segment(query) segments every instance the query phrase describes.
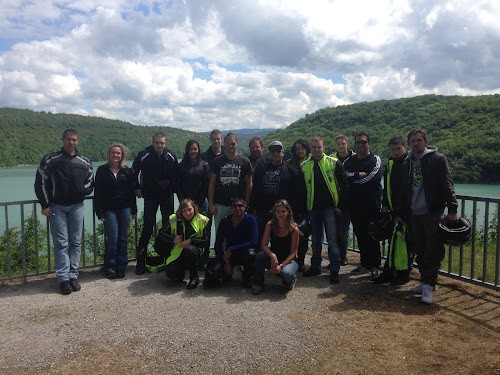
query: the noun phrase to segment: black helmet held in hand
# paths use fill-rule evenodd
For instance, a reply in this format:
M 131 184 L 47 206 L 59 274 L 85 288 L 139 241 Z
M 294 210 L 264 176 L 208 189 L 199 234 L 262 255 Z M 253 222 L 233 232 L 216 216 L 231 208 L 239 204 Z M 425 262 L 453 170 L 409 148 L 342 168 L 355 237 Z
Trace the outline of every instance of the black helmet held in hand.
M 374 219 L 369 222 L 368 227 L 368 231 L 371 237 L 378 241 L 383 241 L 387 239 L 391 238 L 394 228 L 391 212 L 387 211 L 385 212 L 379 212 Z
M 442 219 L 438 225 L 437 234 L 446 244 L 454 246 L 459 246 L 463 244 L 469 240 L 471 236 L 472 232 L 471 224 L 469 220 L 465 218 L 461 217 L 456 221 L 451 221 L 445 217 L 446 218 Z
M 300 231 L 300 236 L 304 238 L 308 238 L 312 233 L 312 228 L 310 223 L 307 219 L 303 219 L 302 221 L 298 223 L 299 233 Z

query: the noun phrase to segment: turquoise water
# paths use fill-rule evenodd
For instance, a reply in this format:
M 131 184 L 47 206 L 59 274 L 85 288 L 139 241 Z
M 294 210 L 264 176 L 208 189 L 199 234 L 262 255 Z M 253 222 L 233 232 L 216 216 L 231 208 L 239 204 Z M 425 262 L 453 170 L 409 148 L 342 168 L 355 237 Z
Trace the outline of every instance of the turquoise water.
M 34 189 L 34 185 L 36 170 L 37 166 L 24 166 L 22 167 L 6 168 L 0 169 L 0 202 L 9 202 L 31 200 L 36 200 Z M 456 194 L 483 197 L 500 198 L 500 185 L 468 184 L 455 184 Z M 18 205 L 8 208 L 9 227 L 20 225 L 20 209 Z M 93 218 L 90 201 L 86 203 L 86 217 L 85 215 L 86 227 L 90 228 L 92 224 Z M 0 234 L 5 228 L 5 208 L 0 206 Z M 139 212 L 142 212 L 143 200 L 137 199 Z M 467 215 L 471 213 L 472 208 L 467 203 L 466 210 Z M 31 207 L 26 207 L 25 216 L 31 214 Z M 103 162 L 94 163 L 94 171 L 99 166 L 105 163 Z M 479 205 L 478 210 L 484 212 L 484 208 Z M 158 219 L 160 218 L 158 213 Z

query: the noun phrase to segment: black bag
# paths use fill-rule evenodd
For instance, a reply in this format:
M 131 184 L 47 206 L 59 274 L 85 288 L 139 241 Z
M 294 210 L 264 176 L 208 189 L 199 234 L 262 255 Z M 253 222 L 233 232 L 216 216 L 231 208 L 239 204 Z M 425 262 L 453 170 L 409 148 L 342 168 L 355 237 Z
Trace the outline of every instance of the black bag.
M 155 241 L 154 248 L 157 254 L 158 254 L 164 258 L 168 258 L 174 246 L 174 241 L 173 243 L 175 237 L 170 234 L 170 225 L 166 228 L 162 228 L 158 233 Z
M 208 258 L 207 264 L 205 272 L 205 276 L 203 286 L 207 288 L 219 287 L 222 283 L 224 272 L 223 267 L 218 258 Z

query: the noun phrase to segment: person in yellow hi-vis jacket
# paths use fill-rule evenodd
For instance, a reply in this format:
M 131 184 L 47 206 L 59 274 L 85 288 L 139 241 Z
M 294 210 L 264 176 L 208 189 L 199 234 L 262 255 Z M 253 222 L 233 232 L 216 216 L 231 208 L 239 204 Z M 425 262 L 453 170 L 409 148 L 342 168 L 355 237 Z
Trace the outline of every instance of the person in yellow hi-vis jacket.
M 408 218 L 402 211 L 402 200 L 406 181 L 404 176 L 408 176 L 409 165 L 406 141 L 402 136 L 395 136 L 389 140 L 389 147 L 391 155 L 384 170 L 384 187 L 382 201 L 382 212 L 390 212 L 394 220 L 394 224 L 399 223 L 398 229 L 406 241 L 407 235 L 406 225 Z M 410 271 L 408 259 L 408 255 L 402 265 L 396 265 L 395 259 L 398 249 L 394 248 L 397 242 L 390 240 L 389 245 L 389 255 L 384 265 L 383 272 L 376 278 L 372 280 L 376 284 L 391 283 L 391 285 L 401 285 L 406 284 L 409 280 L 409 275 Z
M 180 282 L 184 281 L 185 269 L 189 270 L 190 281 L 187 285 L 187 289 L 193 289 L 197 287 L 199 283 L 198 272 L 198 264 L 201 253 L 206 249 L 209 239 L 207 231 L 208 218 L 200 214 L 198 207 L 191 199 L 184 199 L 179 203 L 179 207 L 175 214 L 170 215 L 167 225 L 162 228 L 157 238 L 158 244 L 155 244 L 155 249 L 157 253 L 166 258 L 166 273 L 168 278 Z

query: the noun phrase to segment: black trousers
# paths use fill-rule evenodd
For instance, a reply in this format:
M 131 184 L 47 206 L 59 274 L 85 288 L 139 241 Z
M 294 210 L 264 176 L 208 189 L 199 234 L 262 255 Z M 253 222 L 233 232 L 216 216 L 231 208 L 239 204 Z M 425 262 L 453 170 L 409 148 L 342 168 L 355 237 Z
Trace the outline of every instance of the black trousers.
M 242 277 L 243 281 L 250 281 L 253 274 L 253 269 L 255 258 L 255 249 L 249 249 L 246 251 L 241 251 L 234 253 L 232 251 L 229 261 L 232 267 L 239 266 L 239 265 L 243 266 Z
M 358 243 L 358 247 L 360 251 L 360 264 L 367 269 L 370 269 L 374 267 L 379 267 L 381 263 L 380 243 L 369 235 L 368 230 L 368 225 L 371 219 L 375 216 L 378 211 L 372 210 L 363 210 L 360 209 L 351 211 L 351 220 L 356 238 Z
M 198 265 L 200 254 L 199 249 L 192 245 L 187 245 L 182 251 L 179 257 L 175 260 L 167 265 L 166 270 L 166 274 L 169 279 L 181 281 L 184 279 L 186 269 L 189 269 L 190 280 L 198 276 Z
M 421 281 L 432 286 L 436 286 L 438 272 L 445 254 L 445 250 L 443 241 L 437 237 L 437 228 L 443 212 L 421 215 L 411 215 L 410 234 L 413 240 L 414 248 L 416 255 L 416 261 L 418 265 L 421 276 Z

